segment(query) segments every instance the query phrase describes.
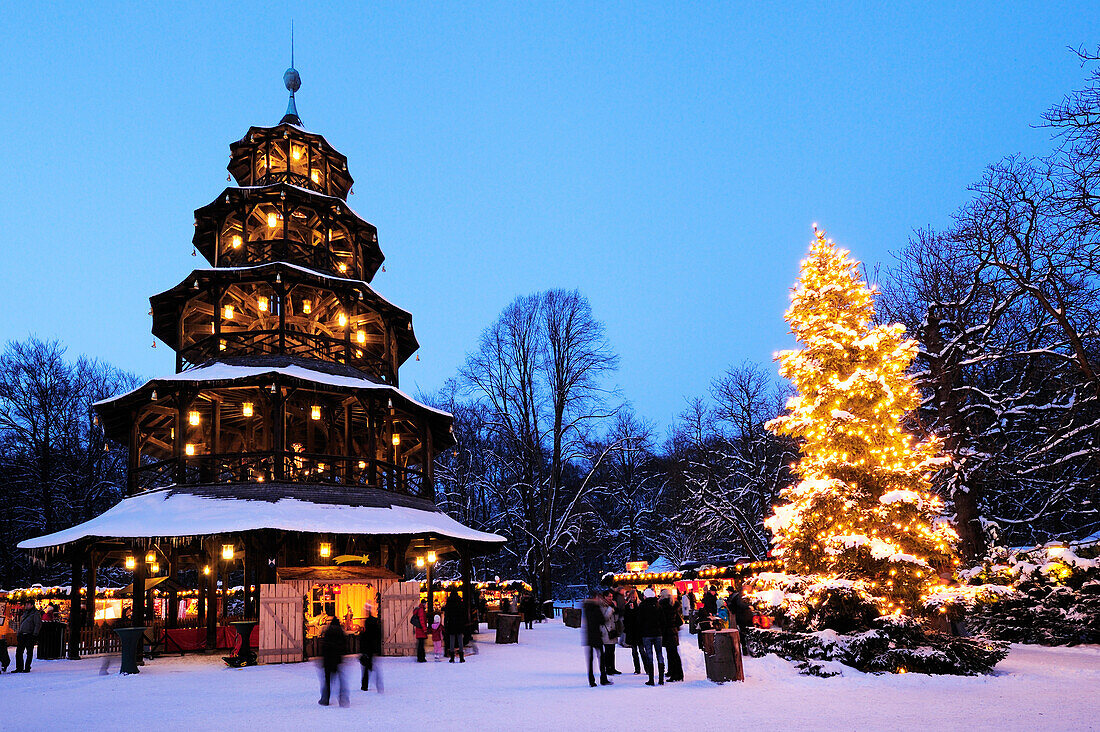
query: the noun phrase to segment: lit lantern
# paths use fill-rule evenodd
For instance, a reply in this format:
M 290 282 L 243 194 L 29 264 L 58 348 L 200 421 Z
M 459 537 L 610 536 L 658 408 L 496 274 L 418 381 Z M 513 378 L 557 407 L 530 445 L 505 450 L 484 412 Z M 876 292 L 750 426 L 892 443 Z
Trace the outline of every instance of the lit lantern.
M 321 462 L 317 464 L 317 470 L 319 473 L 324 471 L 326 467 L 325 463 Z
M 291 153 L 292 159 L 296 161 L 300 160 L 302 156 L 302 151 L 300 147 L 296 146 L 292 146 Z
M 155 552 L 151 551 L 146 554 L 145 558 L 145 562 L 148 564 L 154 563 L 156 560 L 156 556 Z
M 429 551 L 427 555 L 427 561 L 433 564 L 437 561 L 437 557 L 435 551 Z
M 361 345 L 365 344 L 366 335 L 364 330 L 356 330 L 356 341 Z
M 233 559 L 234 555 L 234 546 L 231 544 L 222 544 L 222 550 L 221 555 L 223 560 L 229 561 Z
M 342 273 L 346 273 L 347 269 L 347 264 L 345 263 L 340 263 L 338 266 L 338 270 Z
M 206 564 L 203 568 L 203 574 L 208 576 L 210 573 L 210 566 Z
M 343 313 L 339 313 L 338 318 L 338 322 L 340 327 L 345 327 L 347 323 L 347 316 Z
M 267 226 L 272 229 L 276 228 L 278 224 L 278 217 L 276 213 L 272 212 L 273 213 L 268 213 L 266 218 L 267 222 Z
M 312 183 L 319 184 L 320 179 L 320 175 L 318 170 L 312 170 L 310 176 Z
M 311 405 L 311 418 L 316 421 L 321 419 L 321 407 L 318 405 Z
M 241 235 L 234 235 L 231 239 L 231 245 L 233 249 L 239 249 L 242 245 L 243 241 Z
M 307 315 L 311 313 L 312 309 L 312 301 L 308 299 L 304 299 L 302 302 L 302 312 Z
M 244 417 L 252 417 L 254 412 L 254 406 L 252 402 L 244 402 L 242 405 L 242 413 Z
M 149 564 L 149 569 L 151 574 L 155 574 L 159 572 L 159 565 L 156 561 Z
M 257 307 L 260 312 L 268 312 L 269 302 L 268 298 L 264 296 L 260 296 L 257 300 Z
M 226 304 L 223 309 L 223 315 L 226 320 L 232 320 L 234 317 L 234 306 L 230 304 Z
M 219 350 L 222 351 L 226 350 L 226 342 L 224 339 L 220 339 L 219 342 Z
M 198 426 L 201 420 L 201 416 L 199 411 L 191 410 L 193 411 L 189 411 L 189 424 L 193 426 Z
M 361 469 L 365 469 L 366 467 L 366 462 L 361 460 L 359 461 L 358 462 L 358 468 Z
M 392 443 L 395 447 L 400 445 L 401 439 L 400 434 L 395 432 L 392 437 Z
M 355 352 L 355 357 L 358 358 L 362 358 L 363 354 L 362 351 L 357 349 Z
M 423 568 L 425 565 L 425 561 L 424 557 L 420 556 L 416 556 L 416 566 L 419 568 Z
M 321 543 L 319 551 L 321 557 L 326 558 L 330 557 L 331 553 L 331 543 Z
M 128 570 L 134 570 L 136 566 L 136 559 L 132 555 L 128 555 L 125 559 L 125 568 Z
M 185 454 L 188 456 L 194 456 L 196 451 L 195 445 L 191 443 L 187 443 L 185 446 Z

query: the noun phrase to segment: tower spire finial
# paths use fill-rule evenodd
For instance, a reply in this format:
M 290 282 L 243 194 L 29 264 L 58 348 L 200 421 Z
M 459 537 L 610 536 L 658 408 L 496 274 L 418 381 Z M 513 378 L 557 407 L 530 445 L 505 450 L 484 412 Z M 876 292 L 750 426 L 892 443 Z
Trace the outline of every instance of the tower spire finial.
M 300 75 L 294 67 L 294 34 L 293 21 L 292 19 L 291 30 L 291 64 L 284 74 L 283 78 L 284 84 L 290 93 L 290 97 L 286 113 L 280 122 L 281 125 L 287 123 L 302 126 L 302 123 L 297 113 L 294 94 L 300 89 L 301 83 Z

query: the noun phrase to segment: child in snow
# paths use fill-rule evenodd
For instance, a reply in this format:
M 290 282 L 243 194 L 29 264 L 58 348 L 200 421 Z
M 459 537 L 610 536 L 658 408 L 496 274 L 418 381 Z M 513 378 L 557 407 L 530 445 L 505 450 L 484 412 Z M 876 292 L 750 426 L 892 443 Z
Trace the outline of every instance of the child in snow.
M 431 635 L 433 642 L 433 652 L 435 662 L 441 662 L 443 655 L 443 630 L 440 614 L 435 614 L 431 628 Z

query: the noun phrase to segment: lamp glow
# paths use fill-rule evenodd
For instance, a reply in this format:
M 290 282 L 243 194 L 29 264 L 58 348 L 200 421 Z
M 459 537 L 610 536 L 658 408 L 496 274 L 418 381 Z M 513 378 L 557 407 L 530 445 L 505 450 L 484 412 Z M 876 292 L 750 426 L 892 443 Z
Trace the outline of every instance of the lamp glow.
M 146 554 L 145 558 L 145 562 L 149 564 L 156 562 L 156 556 L 155 552 L 151 551 Z
M 229 561 L 234 558 L 234 546 L 231 544 L 222 544 L 222 550 L 221 555 L 223 560 Z
M 394 433 L 392 437 L 392 444 L 395 446 L 399 446 L 401 441 L 400 433 Z
M 331 543 L 321 543 L 319 551 L 321 557 L 326 558 L 330 557 L 331 553 Z
M 194 456 L 196 452 L 195 445 L 191 443 L 187 443 L 185 446 L 185 454 L 188 456 Z
M 201 416 L 199 411 L 194 410 L 190 411 L 188 416 L 189 424 L 193 426 L 198 426 L 201 421 Z
M 356 330 L 356 340 L 360 345 L 365 344 L 366 335 L 364 330 Z
M 242 405 L 242 413 L 244 417 L 252 417 L 254 412 L 254 406 L 252 402 L 244 402 Z
M 242 237 L 238 235 L 234 235 L 231 239 L 231 245 L 233 249 L 238 249 L 242 246 L 243 242 Z
M 417 557 L 416 558 L 416 566 L 419 568 L 423 568 L 425 565 L 425 561 L 424 557 L 420 556 L 419 556 Z
M 311 418 L 316 421 L 321 419 L 321 407 L 318 405 L 311 405 Z
M 305 298 L 302 302 L 302 313 L 309 315 L 312 311 L 312 301 Z
M 266 219 L 268 228 L 275 229 L 278 223 L 278 218 L 276 213 L 268 213 Z
M 127 556 L 125 559 L 125 568 L 128 570 L 134 570 L 136 566 L 136 561 L 135 557 L 131 556 Z
M 261 296 L 257 300 L 257 307 L 260 312 L 267 312 L 269 305 L 269 301 L 267 297 Z
M 437 560 L 436 552 L 430 550 L 427 554 L 427 561 L 434 564 Z
M 223 309 L 223 315 L 226 320 L 232 320 L 234 317 L 234 305 L 225 305 Z

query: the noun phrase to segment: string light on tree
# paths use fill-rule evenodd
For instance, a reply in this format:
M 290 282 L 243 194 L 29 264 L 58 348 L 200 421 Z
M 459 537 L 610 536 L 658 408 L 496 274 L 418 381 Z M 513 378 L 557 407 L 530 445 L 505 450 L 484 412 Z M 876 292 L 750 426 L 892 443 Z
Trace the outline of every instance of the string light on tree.
M 800 481 L 781 492 L 781 501 L 765 524 L 773 532 L 774 553 L 788 573 L 830 579 L 855 580 L 884 613 L 907 613 L 938 580 L 937 569 L 953 566 L 957 536 L 942 514 L 942 501 L 930 491 L 930 475 L 941 463 L 934 440 L 918 441 L 903 429 L 903 420 L 920 402 L 907 370 L 918 349 L 900 324 L 874 325 L 874 290 L 859 277 L 858 263 L 815 228 L 815 236 L 785 316 L 802 348 L 777 354 L 781 375 L 791 380 L 798 393 L 788 401 L 788 413 L 768 423 L 770 431 L 800 440 L 802 457 L 793 467 Z

